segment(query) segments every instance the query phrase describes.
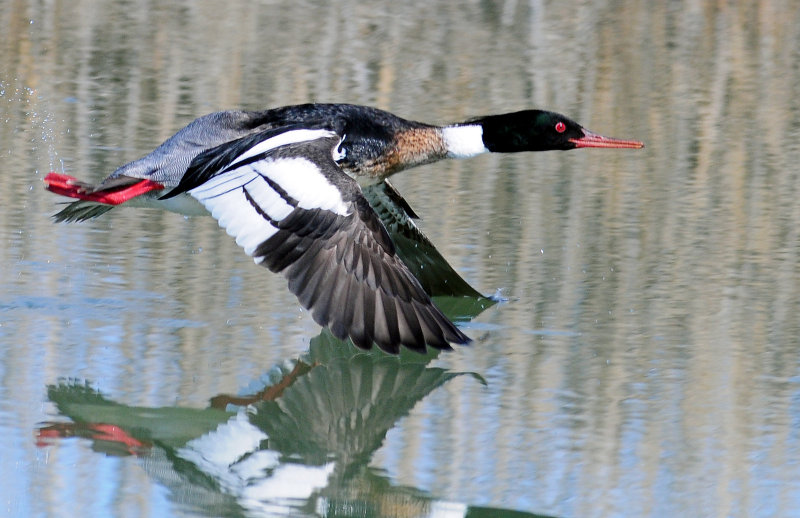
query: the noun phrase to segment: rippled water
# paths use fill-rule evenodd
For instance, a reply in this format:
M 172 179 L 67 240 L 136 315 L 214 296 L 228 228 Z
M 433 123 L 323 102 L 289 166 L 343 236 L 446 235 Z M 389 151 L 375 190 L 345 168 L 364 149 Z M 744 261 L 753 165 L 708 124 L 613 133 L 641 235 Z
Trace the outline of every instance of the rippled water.
M 0 510 L 12 516 L 250 514 L 284 512 L 337 516 L 501 515 L 501 509 L 558 516 L 788 516 L 800 514 L 800 306 L 798 165 L 800 158 L 800 9 L 792 2 L 727 3 L 545 2 L 377 4 L 296 2 L 84 2 L 71 6 L 20 1 L 0 4 L 0 273 Z M 95 180 L 148 151 L 195 117 L 220 108 L 258 108 L 310 101 L 349 102 L 379 106 L 411 119 L 440 123 L 535 106 L 564 112 L 596 132 L 646 141 L 646 150 L 599 150 L 482 157 L 418 168 L 393 182 L 423 218 L 420 225 L 452 265 L 477 289 L 508 298 L 463 325 L 475 343 L 428 362 L 356 356 L 326 338 L 277 277 L 255 266 L 213 220 L 130 208 L 84 224 L 53 225 L 59 199 L 42 188 L 41 179 L 49 169 Z M 241 456 L 224 475 L 197 457 L 205 441 L 216 442 L 249 426 L 269 437 L 269 447 Z M 299 380 L 276 399 L 238 416 L 208 407 L 215 395 L 252 393 L 296 376 Z M 296 467 L 313 488 L 307 495 L 295 479 L 261 499 L 249 491 Z M 321 367 L 290 376 L 298 358 Z M 225 477 L 253 469 L 240 487 Z

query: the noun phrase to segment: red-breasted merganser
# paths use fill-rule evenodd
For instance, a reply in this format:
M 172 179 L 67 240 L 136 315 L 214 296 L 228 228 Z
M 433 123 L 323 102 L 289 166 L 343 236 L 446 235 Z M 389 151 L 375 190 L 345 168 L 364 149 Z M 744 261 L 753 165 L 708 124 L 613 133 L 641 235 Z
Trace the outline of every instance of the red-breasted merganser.
M 401 345 L 423 352 L 427 346 L 450 350 L 450 344 L 470 341 L 431 301 L 428 292 L 397 254 L 384 218 L 410 220 L 414 212 L 387 182 L 388 176 L 407 168 L 447 158 L 464 158 L 487 152 L 566 150 L 585 147 L 614 148 L 642 148 L 642 142 L 603 137 L 554 112 L 531 110 L 481 117 L 457 124 L 437 126 L 406 120 L 380 109 L 348 104 L 307 104 L 260 111 L 222 111 L 196 119 L 145 157 L 122 166 L 95 187 L 69 176 L 50 172 L 44 180 L 49 191 L 79 199 L 54 216 L 60 222 L 93 218 L 120 204 L 158 207 L 189 214 L 209 212 L 256 262 L 287 277 L 289 288 L 312 314 L 315 321 L 341 339 L 349 338 L 359 347 L 370 348 L 373 342 L 385 351 L 396 353 Z M 377 214 L 374 205 L 393 205 Z

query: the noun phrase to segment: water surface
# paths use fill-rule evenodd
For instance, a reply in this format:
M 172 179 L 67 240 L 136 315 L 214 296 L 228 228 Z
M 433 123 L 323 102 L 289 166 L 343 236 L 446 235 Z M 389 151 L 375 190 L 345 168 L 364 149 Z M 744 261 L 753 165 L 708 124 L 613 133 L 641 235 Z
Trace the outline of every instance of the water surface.
M 256 266 L 212 220 L 144 210 L 120 210 L 85 224 L 53 225 L 58 199 L 42 189 L 41 178 L 51 169 L 94 181 L 145 153 L 195 117 L 217 109 L 265 107 L 312 101 L 369 103 L 412 119 L 441 123 L 491 113 L 542 106 L 568 114 L 598 133 L 646 141 L 645 150 L 595 150 L 483 157 L 414 169 L 393 182 L 423 218 L 419 225 L 456 269 L 478 290 L 508 298 L 463 326 L 476 341 L 424 365 L 432 383 L 380 423 L 369 421 L 370 437 L 347 475 L 325 472 L 327 458 L 293 460 L 320 468 L 322 484 L 302 513 L 324 515 L 355 493 L 371 515 L 477 514 L 484 507 L 558 516 L 788 516 L 800 514 L 800 299 L 798 261 L 800 130 L 800 11 L 794 2 L 653 4 L 636 2 L 547 2 L 372 4 L 353 2 L 82 2 L 73 6 L 20 1 L 0 4 L 0 154 L 4 181 L 0 187 L 0 365 L 0 509 L 11 516 L 255 514 L 230 487 L 213 494 L 232 501 L 211 512 L 198 492 L 185 495 L 158 456 L 176 451 L 188 440 L 167 439 L 156 423 L 208 422 L 210 397 L 262 389 L 276 366 L 315 355 L 319 329 L 277 277 Z M 80 397 L 118 404 L 153 438 L 146 454 L 119 440 L 99 441 L 98 430 L 70 429 L 83 438 L 37 442 L 36 431 L 57 422 L 64 427 L 88 410 L 64 403 Z M 327 374 L 383 371 L 338 358 Z M 266 405 L 248 419 L 273 423 L 289 418 Z M 304 383 L 334 390 L 322 373 Z

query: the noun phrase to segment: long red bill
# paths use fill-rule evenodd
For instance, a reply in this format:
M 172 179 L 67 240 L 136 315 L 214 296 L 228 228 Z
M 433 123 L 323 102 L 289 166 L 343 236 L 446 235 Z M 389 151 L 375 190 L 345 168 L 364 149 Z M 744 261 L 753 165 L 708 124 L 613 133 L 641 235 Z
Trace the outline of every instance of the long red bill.
M 638 149 L 644 147 L 644 143 L 639 141 L 631 140 L 625 140 L 608 137 L 593 133 L 584 129 L 584 136 L 580 138 L 572 138 L 568 140 L 575 144 L 575 148 L 633 148 Z

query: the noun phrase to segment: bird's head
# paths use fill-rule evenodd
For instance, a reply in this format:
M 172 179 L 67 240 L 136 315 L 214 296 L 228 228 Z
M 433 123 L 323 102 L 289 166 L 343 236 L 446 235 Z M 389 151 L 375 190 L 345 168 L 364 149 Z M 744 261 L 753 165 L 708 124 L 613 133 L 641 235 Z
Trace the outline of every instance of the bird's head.
M 616 139 L 599 135 L 589 131 L 576 122 L 558 113 L 540 110 L 526 110 L 517 112 L 475 118 L 470 124 L 480 124 L 483 129 L 483 141 L 488 150 L 494 152 L 511 152 L 557 150 L 566 150 L 586 147 L 609 148 L 641 148 L 645 145 L 640 141 Z

